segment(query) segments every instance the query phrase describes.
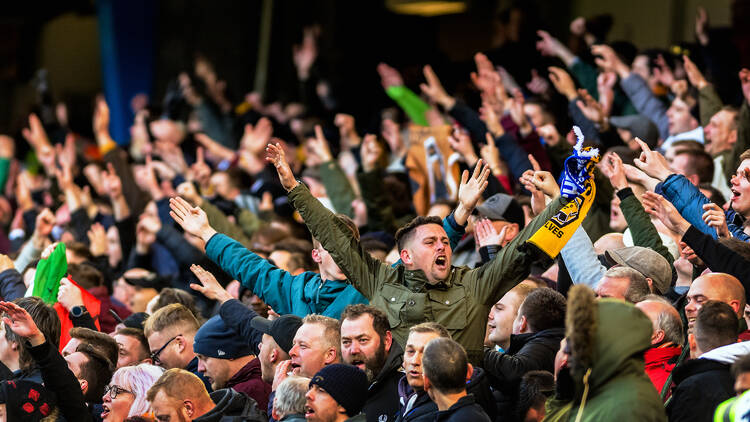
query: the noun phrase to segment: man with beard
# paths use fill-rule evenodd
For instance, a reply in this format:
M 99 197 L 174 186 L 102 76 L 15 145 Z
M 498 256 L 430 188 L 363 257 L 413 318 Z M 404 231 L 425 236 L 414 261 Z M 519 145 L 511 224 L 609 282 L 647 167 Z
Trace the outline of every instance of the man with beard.
M 402 375 L 399 370 L 402 360 L 403 351 L 400 345 L 393 340 L 388 319 L 384 312 L 372 306 L 360 304 L 346 306 L 341 316 L 341 348 L 343 361 L 347 364 L 355 366 L 364 371 L 369 382 L 368 397 L 364 409 L 368 421 L 375 422 L 394 421 L 399 407 L 398 382 Z

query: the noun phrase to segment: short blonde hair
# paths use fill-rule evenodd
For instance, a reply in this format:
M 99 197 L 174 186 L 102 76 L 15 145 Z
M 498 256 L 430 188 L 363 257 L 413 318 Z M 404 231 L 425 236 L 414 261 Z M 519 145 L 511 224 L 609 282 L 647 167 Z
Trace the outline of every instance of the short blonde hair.
M 317 314 L 309 314 L 302 319 L 302 324 L 318 324 L 324 327 L 323 341 L 328 347 L 332 347 L 336 349 L 338 354 L 340 355 L 340 321 L 334 318 L 329 317 Z
M 160 377 L 165 372 L 163 368 L 153 365 L 144 363 L 136 366 L 128 366 L 119 368 L 113 375 L 109 385 L 116 385 L 130 391 L 134 396 L 134 400 L 128 412 L 128 416 L 136 416 L 149 412 L 150 404 L 147 398 L 147 393 L 149 389 Z
M 204 400 L 211 400 L 203 382 L 194 374 L 183 369 L 175 368 L 165 371 L 153 385 L 149 389 L 146 396 L 148 401 L 152 402 L 159 391 L 163 391 L 168 397 L 178 400 L 189 399 Z
M 161 332 L 167 328 L 179 330 L 184 335 L 195 334 L 199 328 L 200 324 L 190 309 L 179 303 L 173 303 L 159 309 L 146 320 L 144 327 L 144 335 L 148 338 L 155 332 Z

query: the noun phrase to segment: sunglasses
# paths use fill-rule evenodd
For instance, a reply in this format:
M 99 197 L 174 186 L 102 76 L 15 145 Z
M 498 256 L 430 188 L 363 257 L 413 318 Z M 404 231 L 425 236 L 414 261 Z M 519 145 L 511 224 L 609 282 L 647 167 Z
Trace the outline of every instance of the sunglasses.
M 161 347 L 150 355 L 150 357 L 154 365 L 158 365 L 162 362 L 159 358 L 159 356 L 166 347 L 179 336 L 182 336 L 182 334 L 178 334 L 169 340 Z

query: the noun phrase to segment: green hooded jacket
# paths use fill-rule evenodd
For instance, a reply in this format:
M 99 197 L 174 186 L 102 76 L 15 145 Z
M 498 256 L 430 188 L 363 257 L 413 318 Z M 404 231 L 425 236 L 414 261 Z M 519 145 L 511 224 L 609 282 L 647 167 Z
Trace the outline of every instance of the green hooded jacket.
M 553 397 L 547 401 L 545 421 L 575 421 L 579 411 L 583 412 L 580 420 L 589 422 L 608 421 L 625 421 L 654 422 L 667 420 L 665 410 L 657 392 L 645 373 L 643 352 L 651 346 L 652 323 L 646 315 L 632 305 L 623 301 L 612 299 L 602 299 L 595 302 L 598 316 L 593 354 L 593 364 L 588 381 L 589 388 L 584 406 L 580 409 L 584 393 L 583 374 L 572 373 L 575 384 L 575 395 L 573 401 L 563 401 Z
M 527 277 L 534 254 L 520 246 L 558 211 L 566 201 L 560 198 L 554 201 L 489 262 L 479 268 L 453 267 L 447 280 L 436 285 L 429 285 L 423 270 L 407 270 L 402 263 L 392 267 L 373 258 L 364 251 L 345 225 L 311 195 L 307 187 L 300 183 L 289 194 L 290 201 L 299 212 L 312 234 L 331 255 L 346 277 L 373 305 L 384 311 L 388 317 L 394 338 L 401 344 L 405 344 L 410 326 L 429 321 L 435 321 L 446 327 L 454 339 L 466 349 L 470 362 L 480 364 L 483 357 L 483 343 L 489 309 L 508 291 Z

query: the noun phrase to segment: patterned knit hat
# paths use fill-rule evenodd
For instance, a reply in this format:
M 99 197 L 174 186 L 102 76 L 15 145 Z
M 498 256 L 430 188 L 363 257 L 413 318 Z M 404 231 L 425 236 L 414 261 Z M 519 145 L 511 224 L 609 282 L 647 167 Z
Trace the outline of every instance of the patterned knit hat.
M 6 405 L 7 420 L 23 422 L 30 421 L 39 421 L 51 414 L 55 408 L 55 401 L 52 394 L 43 386 L 35 382 L 24 380 L 11 380 L 0 383 L 0 403 Z

